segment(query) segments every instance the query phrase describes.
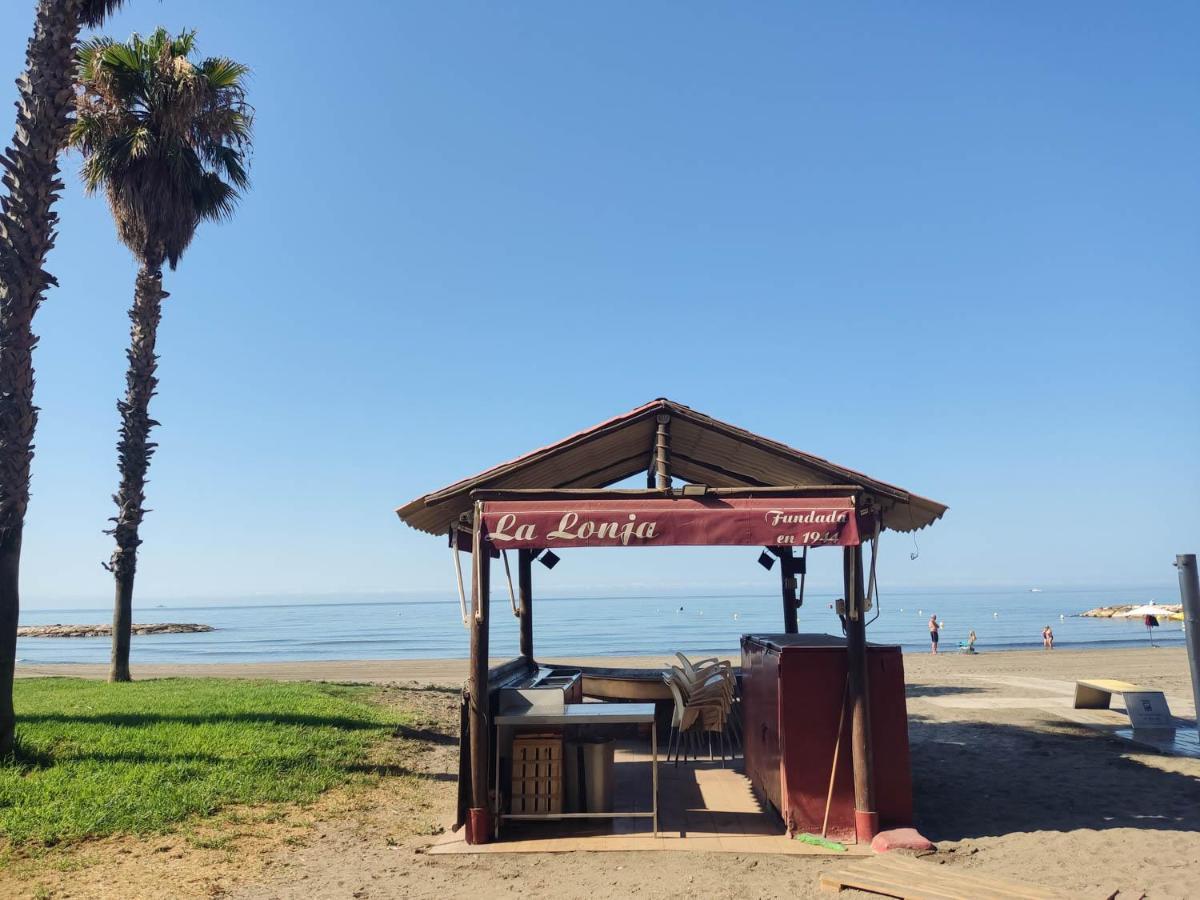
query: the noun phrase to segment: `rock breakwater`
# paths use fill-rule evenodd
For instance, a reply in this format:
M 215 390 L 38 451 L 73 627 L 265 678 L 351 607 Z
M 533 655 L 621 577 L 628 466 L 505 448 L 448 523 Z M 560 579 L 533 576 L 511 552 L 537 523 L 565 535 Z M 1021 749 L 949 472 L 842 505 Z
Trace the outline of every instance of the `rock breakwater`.
M 1078 617 L 1086 617 L 1109 618 L 1120 615 L 1145 604 L 1126 604 L 1094 608 L 1077 614 Z M 1159 606 L 1162 615 L 1167 616 L 1180 613 L 1182 608 L 1180 604 L 1169 605 L 1164 604 Z
M 84 625 L 64 624 L 24 626 L 18 628 L 18 637 L 109 637 L 112 633 L 112 626 L 108 624 Z M 135 635 L 173 634 L 210 632 L 214 630 L 212 626 L 192 623 L 155 623 L 153 624 L 134 624 L 131 631 Z

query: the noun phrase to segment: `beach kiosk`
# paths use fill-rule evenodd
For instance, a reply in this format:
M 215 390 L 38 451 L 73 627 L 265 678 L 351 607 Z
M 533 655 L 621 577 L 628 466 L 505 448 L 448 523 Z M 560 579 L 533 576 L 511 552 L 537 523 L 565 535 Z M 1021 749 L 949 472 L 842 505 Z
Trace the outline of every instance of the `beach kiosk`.
M 418 498 L 396 510 L 407 525 L 447 539 L 457 565 L 463 553 L 470 553 L 470 601 L 463 611 L 470 633 L 470 668 L 462 703 L 459 820 L 469 844 L 495 840 L 502 818 L 568 818 L 553 790 L 521 795 L 518 812 L 513 783 L 530 773 L 555 772 L 554 744 L 531 727 L 511 733 L 521 723 L 550 727 L 600 719 L 633 724 L 653 721 L 651 702 L 668 700 L 661 671 L 540 666 L 534 658 L 533 561 L 553 564 L 565 549 L 707 545 L 759 546 L 780 566 L 783 634 L 743 636 L 742 688 L 751 714 L 763 719 L 745 723 L 746 775 L 790 830 L 812 830 L 806 809 L 844 810 L 850 818 L 836 832 L 843 838 L 869 841 L 881 826 L 902 825 L 911 808 L 902 672 L 898 648 L 876 647 L 865 642 L 875 556 L 865 577 L 863 546 L 876 543 L 882 530 L 917 531 L 943 516 L 946 506 L 660 398 L 601 424 Z M 798 622 L 809 551 L 841 552 L 844 598 L 838 609 L 843 635 L 800 636 Z M 520 656 L 489 670 L 490 585 L 494 560 L 516 553 L 515 611 L 520 619 Z M 780 671 L 795 672 L 822 691 L 819 702 L 794 702 L 786 696 L 793 682 L 778 680 Z M 816 708 L 841 712 L 833 725 L 807 730 L 795 717 Z M 843 779 L 844 803 L 823 792 L 831 761 L 849 770 Z M 658 777 L 654 764 L 653 801 L 646 812 L 658 832 Z M 645 472 L 646 488 L 612 488 Z M 550 689 L 555 704 L 543 706 L 538 689 Z M 780 744 L 793 734 L 791 749 Z

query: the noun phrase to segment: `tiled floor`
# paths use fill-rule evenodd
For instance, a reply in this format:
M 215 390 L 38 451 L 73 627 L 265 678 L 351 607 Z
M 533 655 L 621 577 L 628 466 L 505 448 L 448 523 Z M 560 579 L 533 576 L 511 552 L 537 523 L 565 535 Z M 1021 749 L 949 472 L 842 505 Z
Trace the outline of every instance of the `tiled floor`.
M 788 838 L 775 812 L 762 809 L 741 769 L 742 760 L 682 762 L 677 765 L 664 761 L 665 749 L 660 747 L 659 774 L 659 836 L 654 838 L 650 819 L 630 818 L 533 822 L 503 822 L 500 841 L 482 845 L 466 845 L 461 831 L 446 835 L 428 852 L 437 853 L 543 852 L 639 850 L 695 850 L 713 852 L 819 854 L 830 852 Z M 618 811 L 649 811 L 651 774 L 648 746 L 623 741 L 616 750 L 614 770 L 614 808 Z M 870 850 L 851 846 L 850 853 Z
M 1186 727 L 1177 729 L 1118 729 L 1114 732 L 1118 737 L 1165 754 L 1200 759 L 1200 732 L 1195 728 Z

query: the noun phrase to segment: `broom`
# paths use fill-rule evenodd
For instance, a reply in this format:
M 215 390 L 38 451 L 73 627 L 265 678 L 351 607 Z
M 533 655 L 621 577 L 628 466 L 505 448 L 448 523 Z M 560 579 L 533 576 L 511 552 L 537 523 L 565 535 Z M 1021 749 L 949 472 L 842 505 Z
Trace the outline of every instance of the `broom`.
M 846 703 L 848 696 L 849 673 L 847 677 L 842 699 L 830 777 L 821 835 L 822 839 L 826 839 L 830 812 L 840 752 L 840 743 L 843 730 Z

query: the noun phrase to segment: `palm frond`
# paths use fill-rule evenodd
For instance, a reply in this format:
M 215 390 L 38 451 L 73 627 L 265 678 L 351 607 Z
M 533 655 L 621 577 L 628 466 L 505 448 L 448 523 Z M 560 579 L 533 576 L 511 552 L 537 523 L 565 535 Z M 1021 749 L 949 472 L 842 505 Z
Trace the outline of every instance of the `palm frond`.
M 91 28 L 100 26 L 108 16 L 114 12 L 123 4 L 124 0 L 84 0 L 80 14 L 83 24 Z
M 248 183 L 248 161 L 252 143 L 253 111 L 246 100 L 244 81 L 249 67 L 222 56 L 196 62 L 189 57 L 196 51 L 196 32 L 186 31 L 173 36 L 161 27 L 146 37 L 136 33 L 123 43 L 100 38 L 84 43 L 79 52 L 79 92 L 76 118 L 69 141 L 84 157 L 81 175 L 88 191 L 104 189 L 121 239 L 141 260 L 158 254 L 173 267 L 190 243 L 199 222 L 229 218 Z
M 219 220 L 228 218 L 233 214 L 239 195 L 237 190 L 214 174 L 206 173 L 198 186 L 196 194 L 196 208 L 202 220 Z
M 94 58 L 106 48 L 114 43 L 112 39 L 105 36 L 99 36 L 81 41 L 77 51 L 77 58 L 81 69 L 89 66 Z
M 133 73 L 139 75 L 143 74 L 143 55 L 136 46 L 113 42 L 109 42 L 103 49 L 100 54 L 99 64 L 107 68 L 117 70 L 127 74 Z
M 233 186 L 239 189 L 243 189 L 248 186 L 248 177 L 245 167 L 243 154 L 234 148 L 223 144 L 213 144 L 203 148 L 202 155 L 215 169 L 219 169 Z
M 195 30 L 190 30 L 181 33 L 170 42 L 171 55 L 175 57 L 188 57 L 195 51 L 196 45 L 196 34 Z M 166 33 L 164 29 L 160 30 L 165 36 Z
M 233 89 L 244 90 L 243 80 L 250 72 L 249 67 L 245 65 L 224 57 L 211 57 L 204 60 L 199 66 L 200 71 L 207 80 L 210 86 L 215 89 Z

